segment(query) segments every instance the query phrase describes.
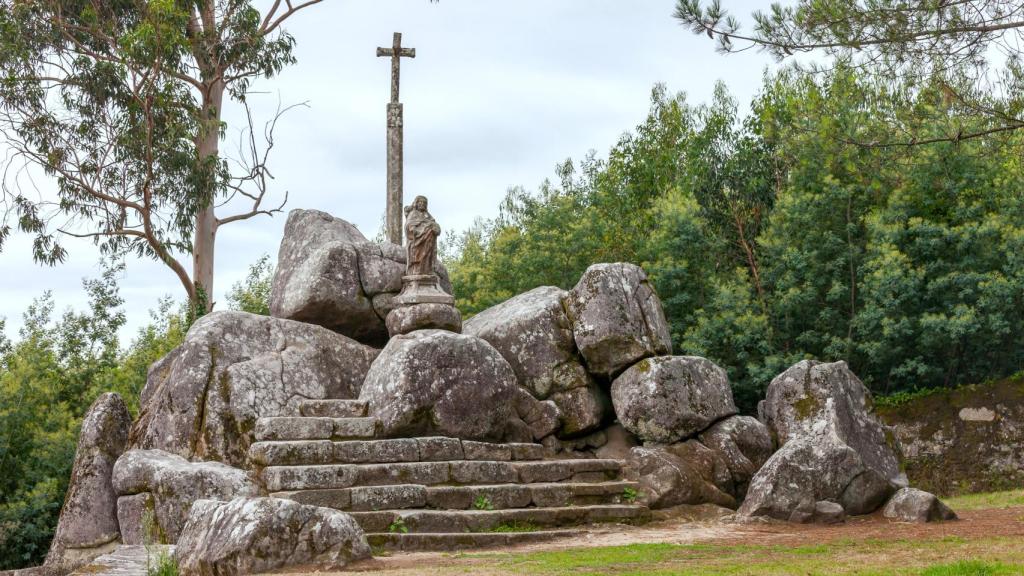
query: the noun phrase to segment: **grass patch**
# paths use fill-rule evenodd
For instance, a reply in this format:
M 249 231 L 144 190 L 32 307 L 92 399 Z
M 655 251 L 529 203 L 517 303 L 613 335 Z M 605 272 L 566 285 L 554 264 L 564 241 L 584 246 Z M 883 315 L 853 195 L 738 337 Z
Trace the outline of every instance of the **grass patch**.
M 990 576 L 1017 575 L 1021 574 L 1022 566 L 1012 566 L 998 562 L 987 562 L 971 560 L 945 564 L 933 565 L 926 568 L 921 572 L 921 576 Z
M 522 522 L 515 521 L 503 523 L 489 530 L 489 532 L 502 533 L 508 533 L 531 532 L 539 531 L 540 527 L 529 522 Z
M 177 561 L 165 550 L 161 550 L 151 555 L 147 549 L 147 559 L 146 576 L 179 576 L 179 569 Z
M 502 555 L 465 555 L 466 560 L 486 560 L 489 574 L 557 575 L 586 576 L 608 575 L 619 576 L 778 576 L 789 575 L 930 576 L 956 576 L 1024 574 L 1024 542 L 1014 538 L 991 538 L 976 540 L 956 538 L 938 538 L 927 540 L 846 540 L 802 546 L 701 544 L 689 545 L 657 543 L 533 552 Z M 951 563 L 952 558 L 971 559 Z
M 1005 491 L 970 494 L 943 499 L 945 503 L 955 511 L 1017 507 L 1024 506 L 1024 489 L 1018 489 Z

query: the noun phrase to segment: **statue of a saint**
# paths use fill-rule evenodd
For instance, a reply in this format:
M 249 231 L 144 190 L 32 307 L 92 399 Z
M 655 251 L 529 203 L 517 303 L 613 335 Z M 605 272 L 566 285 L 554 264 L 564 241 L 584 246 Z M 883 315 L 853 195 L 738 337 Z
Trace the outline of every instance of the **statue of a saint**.
M 437 252 L 437 240 L 441 232 L 441 228 L 427 210 L 427 199 L 423 196 L 417 196 L 410 206 L 405 207 L 406 224 L 405 229 L 407 248 L 407 265 L 406 276 L 433 275 Z

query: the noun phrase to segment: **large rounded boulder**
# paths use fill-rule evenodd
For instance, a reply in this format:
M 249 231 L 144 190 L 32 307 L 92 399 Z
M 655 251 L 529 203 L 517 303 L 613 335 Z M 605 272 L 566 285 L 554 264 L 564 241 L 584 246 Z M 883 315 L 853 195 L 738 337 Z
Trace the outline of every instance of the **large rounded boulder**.
M 514 372 L 505 359 L 487 342 L 477 337 L 440 330 L 422 330 L 392 338 L 371 366 L 362 387 L 360 399 L 367 402 L 369 413 L 379 420 L 382 434 L 392 437 L 438 435 L 477 440 L 499 440 L 503 438 L 512 421 L 518 418 L 515 407 L 517 385 Z
M 894 437 L 875 416 L 869 391 L 844 362 L 825 363 L 807 360 L 799 362 L 772 380 L 760 410 L 780 448 L 751 480 L 747 497 L 739 513 L 748 516 L 769 516 L 781 519 L 802 520 L 813 518 L 812 511 L 819 502 L 832 502 L 842 506 L 846 514 L 853 515 L 874 512 L 898 488 L 906 483 L 900 474 L 898 452 Z
M 626 429 L 646 442 L 671 443 L 688 438 L 701 432 L 717 421 L 737 413 L 727 375 L 724 370 L 707 359 L 693 356 L 663 356 L 642 360 L 624 372 L 613 383 L 611 389 L 612 402 L 619 420 Z
M 142 396 L 142 412 L 130 431 L 130 448 L 159 449 L 191 459 L 221 461 L 240 468 L 248 465 L 248 447 L 254 440 L 256 420 L 261 417 L 299 416 L 298 402 L 304 399 L 354 398 L 378 351 L 320 326 L 235 311 L 223 311 L 210 313 L 196 321 L 180 346 L 152 366 Z
M 567 309 L 573 328 L 574 339 L 590 373 L 610 379 L 643 358 L 671 354 L 671 340 L 668 326 L 661 303 L 643 270 L 634 264 L 625 263 L 593 264 L 584 273 L 567 298 Z
M 894 437 L 875 415 L 870 392 L 843 361 L 828 363 L 806 360 L 796 364 L 772 380 L 768 388 L 763 409 L 767 425 L 781 446 L 793 438 L 834 436 L 836 440 L 852 448 L 869 468 L 885 478 L 896 478 L 899 474 L 898 448 Z
M 606 391 L 596 384 L 584 366 L 573 337 L 572 327 L 565 310 L 565 303 L 568 293 L 558 288 L 546 286 L 519 295 L 477 314 L 464 324 L 463 332 L 485 339 L 508 361 L 516 375 L 518 383 L 535 397 L 542 400 L 549 399 L 557 405 L 561 416 L 559 437 L 574 437 L 596 430 L 611 417 L 611 406 Z
M 585 387 L 591 380 L 584 367 L 576 347 L 571 326 L 563 305 L 568 293 L 558 288 L 547 286 L 534 289 L 480 312 L 464 323 L 463 332 L 486 340 L 509 362 L 520 384 L 541 400 L 548 398 L 554 393 Z
M 387 242 L 379 244 L 371 242 L 351 223 L 316 210 L 291 210 L 280 246 L 270 299 L 271 316 L 320 325 L 361 342 L 377 346 L 383 345 L 389 336 L 384 320 L 394 307 L 392 300 L 400 291 L 406 264 L 406 251 L 401 247 Z M 443 291 L 452 292 L 447 273 L 441 263 L 435 266 Z

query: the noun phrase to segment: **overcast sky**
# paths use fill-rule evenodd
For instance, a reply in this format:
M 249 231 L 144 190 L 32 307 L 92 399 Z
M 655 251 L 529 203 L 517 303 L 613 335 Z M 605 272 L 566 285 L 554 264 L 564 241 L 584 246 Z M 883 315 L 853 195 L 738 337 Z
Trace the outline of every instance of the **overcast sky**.
M 713 41 L 692 34 L 671 17 L 674 0 L 521 0 L 507 3 L 487 0 L 444 0 L 434 5 L 425 0 L 326 0 L 291 19 L 286 27 L 296 38 L 298 63 L 256 88 L 267 93 L 252 98 L 259 117 L 271 113 L 278 104 L 309 103 L 287 114 L 277 126 L 275 149 L 270 162 L 277 194 L 289 193 L 288 209 L 316 208 L 353 222 L 370 238 L 379 230 L 385 203 L 385 106 L 389 98 L 389 61 L 374 56 L 376 46 L 390 46 L 393 31 L 403 32 L 403 44 L 417 49 L 416 59 L 402 61 L 401 98 L 405 106 L 405 198 L 423 194 L 430 199 L 432 213 L 449 234 L 468 227 L 476 217 L 493 217 L 508 188 L 519 184 L 533 190 L 565 158 L 580 158 L 592 149 L 603 156 L 623 132 L 630 131 L 646 117 L 651 88 L 661 81 L 672 91 L 684 91 L 692 104 L 709 100 L 716 80 L 723 80 L 745 108 L 760 86 L 764 67 L 775 65 L 769 56 L 754 51 L 727 56 L 715 53 Z M 85 305 L 81 278 L 99 275 L 99 254 L 88 242 L 68 243 L 69 260 L 54 269 L 32 263 L 29 237 L 15 235 L 0 255 L 0 317 L 7 317 L 7 333 L 14 338 L 28 303 L 46 290 L 53 290 L 58 310 Z M 266 252 L 275 259 L 285 220 L 284 214 L 229 225 L 220 230 L 217 243 L 215 300 L 225 307 L 224 291 L 246 275 L 248 266 Z M 129 260 L 120 284 L 129 323 L 126 339 L 148 320 L 148 312 L 164 294 L 183 298 L 183 289 L 169 270 L 154 262 Z M 747 23 L 751 9 L 765 3 L 751 0 L 732 0 L 726 4 Z M 238 109 L 226 109 L 230 140 L 238 135 Z

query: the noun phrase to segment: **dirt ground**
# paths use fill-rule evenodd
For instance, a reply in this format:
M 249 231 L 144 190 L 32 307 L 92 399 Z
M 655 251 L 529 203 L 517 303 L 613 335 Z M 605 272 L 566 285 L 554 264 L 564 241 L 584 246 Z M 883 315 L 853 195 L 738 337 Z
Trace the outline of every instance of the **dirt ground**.
M 971 541 L 997 542 L 1002 538 L 1024 541 L 1024 507 L 962 511 L 959 521 L 928 524 L 894 523 L 878 514 L 848 519 L 846 523 L 830 526 L 777 523 L 754 523 L 738 524 L 715 521 L 664 520 L 637 527 L 617 525 L 591 528 L 581 537 L 510 548 L 465 554 L 439 553 L 401 553 L 354 564 L 338 574 L 369 573 L 387 576 L 462 574 L 502 574 L 509 573 L 494 567 L 495 558 L 507 555 L 635 544 L 705 544 L 720 545 L 725 549 L 730 546 L 752 546 L 791 547 L 828 544 L 840 542 L 853 551 L 871 542 L 900 541 Z M 891 559 L 898 563 L 901 551 L 891 550 L 896 556 Z M 904 553 L 920 555 L 920 550 L 911 550 Z

